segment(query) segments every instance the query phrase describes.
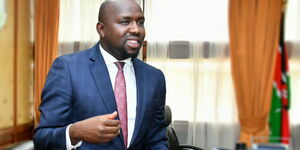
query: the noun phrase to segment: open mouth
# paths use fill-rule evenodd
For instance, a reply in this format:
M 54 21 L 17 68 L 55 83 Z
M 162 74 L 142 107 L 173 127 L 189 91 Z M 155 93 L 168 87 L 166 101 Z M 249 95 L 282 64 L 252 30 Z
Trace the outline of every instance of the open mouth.
M 140 42 L 138 40 L 130 39 L 128 40 L 126 40 L 126 46 L 127 44 L 129 48 L 135 49 L 140 47 Z

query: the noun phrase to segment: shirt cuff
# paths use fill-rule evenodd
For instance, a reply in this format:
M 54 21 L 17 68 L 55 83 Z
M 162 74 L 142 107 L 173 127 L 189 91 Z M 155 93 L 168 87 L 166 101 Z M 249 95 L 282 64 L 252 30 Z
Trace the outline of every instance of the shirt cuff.
M 72 124 L 71 124 L 67 126 L 66 131 L 66 146 L 67 150 L 72 150 L 76 149 L 81 146 L 82 142 L 83 141 L 79 141 L 76 145 L 72 145 L 71 142 L 69 134 L 69 129 Z

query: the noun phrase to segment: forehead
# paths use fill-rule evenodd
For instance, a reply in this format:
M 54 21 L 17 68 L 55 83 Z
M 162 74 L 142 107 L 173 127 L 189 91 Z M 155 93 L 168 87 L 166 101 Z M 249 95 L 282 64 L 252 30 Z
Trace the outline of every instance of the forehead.
M 106 12 L 106 17 L 111 18 L 111 19 L 117 17 L 122 17 L 139 18 L 144 17 L 144 15 L 139 5 L 133 1 L 129 0 L 122 0 L 120 1 L 113 2 L 107 7 Z

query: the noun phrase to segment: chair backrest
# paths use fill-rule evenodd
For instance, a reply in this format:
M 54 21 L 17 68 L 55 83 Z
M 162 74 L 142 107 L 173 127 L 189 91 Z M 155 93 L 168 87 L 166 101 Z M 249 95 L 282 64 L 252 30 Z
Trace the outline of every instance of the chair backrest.
M 166 122 L 165 120 L 165 125 L 168 126 L 171 124 L 172 120 L 172 113 L 170 107 L 167 105 L 165 105 L 165 116 Z
M 170 149 L 171 150 L 180 150 L 180 147 L 178 139 L 174 130 L 172 126 L 170 125 L 172 121 L 172 113 L 170 108 L 167 104 L 165 107 L 165 115 L 167 130 L 167 134 L 166 132 L 168 140 L 168 145 Z

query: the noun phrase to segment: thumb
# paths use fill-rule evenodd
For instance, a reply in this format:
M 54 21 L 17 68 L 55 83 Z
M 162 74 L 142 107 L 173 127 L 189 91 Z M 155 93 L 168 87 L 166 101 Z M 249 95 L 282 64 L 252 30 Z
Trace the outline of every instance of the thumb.
M 117 116 L 117 111 L 112 112 L 114 113 L 108 114 L 107 115 L 107 119 L 111 119 L 112 120 L 116 118 Z

